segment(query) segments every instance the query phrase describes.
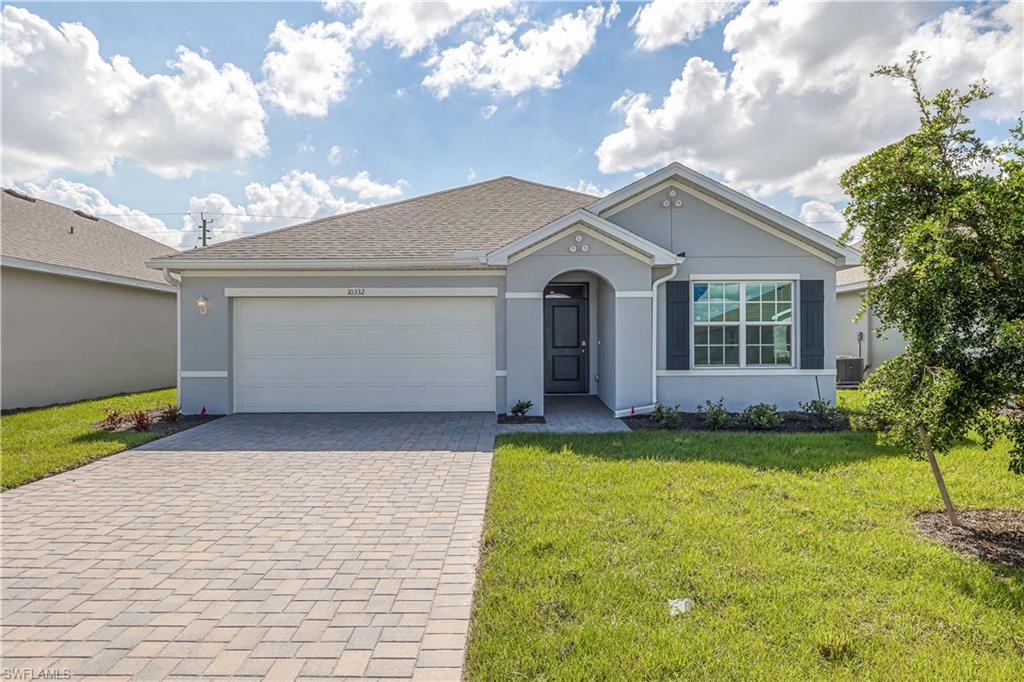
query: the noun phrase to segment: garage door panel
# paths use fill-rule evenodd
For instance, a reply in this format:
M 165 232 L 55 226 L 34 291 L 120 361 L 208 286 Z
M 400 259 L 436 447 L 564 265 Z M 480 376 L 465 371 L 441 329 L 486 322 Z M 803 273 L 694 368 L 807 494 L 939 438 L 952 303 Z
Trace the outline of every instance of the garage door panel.
M 405 352 L 412 348 L 416 354 L 459 355 L 483 348 L 493 337 L 493 327 L 445 325 L 434 327 L 381 327 L 355 326 L 343 328 L 287 328 L 252 325 L 245 328 L 246 333 L 238 339 L 238 349 L 245 356 L 278 356 L 283 348 L 291 355 L 363 355 L 371 349 L 381 349 L 385 352 Z
M 358 387 L 357 400 L 347 404 L 346 409 L 338 410 L 330 407 L 337 398 L 337 389 L 333 387 L 253 387 L 246 394 L 246 412 L 280 412 L 383 411 L 373 406 L 386 404 L 388 411 L 403 412 L 480 410 L 479 405 L 493 400 L 493 385 L 480 383 L 475 385 L 447 386 L 437 386 L 426 384 L 384 388 L 379 386 L 368 386 Z
M 315 327 L 331 327 L 340 322 L 346 324 L 357 322 L 367 326 L 402 326 L 468 324 L 484 324 L 493 319 L 493 299 L 485 298 L 340 298 L 326 297 L 314 299 L 271 298 L 267 299 L 245 299 L 243 311 L 238 315 L 243 324 L 268 324 L 286 327 L 304 326 Z M 431 304 L 442 300 L 444 305 Z
M 424 362 L 424 356 L 404 357 L 346 357 L 330 356 L 263 358 L 245 358 L 238 363 L 239 387 L 269 383 L 316 385 L 320 384 L 363 385 L 379 382 L 384 375 L 396 376 L 387 382 L 387 386 L 398 386 L 407 381 L 417 382 L 458 383 L 462 377 L 485 377 L 492 363 L 492 356 L 477 356 L 426 358 L 430 362 Z
M 234 300 L 234 378 L 236 411 L 445 411 L 494 410 L 494 298 L 417 297 L 413 298 L 319 298 L 315 299 L 251 298 Z

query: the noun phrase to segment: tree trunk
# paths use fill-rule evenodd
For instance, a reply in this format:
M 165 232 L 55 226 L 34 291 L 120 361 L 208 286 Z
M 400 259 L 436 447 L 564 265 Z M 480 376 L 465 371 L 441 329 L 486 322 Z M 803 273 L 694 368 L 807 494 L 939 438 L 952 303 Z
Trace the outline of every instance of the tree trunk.
M 933 451 L 929 435 L 924 426 L 918 426 L 918 432 L 921 438 L 925 452 L 945 506 L 946 511 L 950 524 L 957 527 L 961 525 L 958 515 L 949 495 L 941 472 Z

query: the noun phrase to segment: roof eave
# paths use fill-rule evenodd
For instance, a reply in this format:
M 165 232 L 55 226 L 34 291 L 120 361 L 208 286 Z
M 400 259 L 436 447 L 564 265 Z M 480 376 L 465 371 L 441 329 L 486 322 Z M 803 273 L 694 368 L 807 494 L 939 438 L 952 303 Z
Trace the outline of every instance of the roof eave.
M 488 267 L 480 256 L 445 258 L 346 259 L 330 259 L 248 258 L 195 258 L 163 257 L 146 261 L 146 265 L 151 268 L 178 272 L 190 270 L 328 270 L 393 269 L 397 270 L 410 269 L 479 269 Z
M 150 290 L 168 293 L 173 293 L 175 288 L 167 284 L 125 276 L 44 262 L 4 255 L 0 257 L 0 266 L 7 268 L 17 269 L 58 276 Z

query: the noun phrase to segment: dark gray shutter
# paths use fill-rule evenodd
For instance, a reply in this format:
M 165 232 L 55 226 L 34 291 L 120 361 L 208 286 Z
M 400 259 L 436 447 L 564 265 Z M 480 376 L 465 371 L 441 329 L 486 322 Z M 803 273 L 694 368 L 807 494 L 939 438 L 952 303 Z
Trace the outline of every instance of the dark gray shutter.
M 666 368 L 670 370 L 686 370 L 690 369 L 689 344 L 689 281 L 684 281 L 675 280 L 667 282 L 666 309 L 666 341 L 667 361 Z
M 825 358 L 824 343 L 824 280 L 800 280 L 800 369 L 824 369 Z

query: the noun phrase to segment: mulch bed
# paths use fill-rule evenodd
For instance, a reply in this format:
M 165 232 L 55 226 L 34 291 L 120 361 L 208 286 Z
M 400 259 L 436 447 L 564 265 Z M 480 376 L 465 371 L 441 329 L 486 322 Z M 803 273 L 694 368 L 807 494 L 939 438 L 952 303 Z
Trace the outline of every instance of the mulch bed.
M 174 421 L 167 421 L 160 419 L 160 410 L 148 412 L 154 423 L 142 432 L 157 434 L 162 437 L 201 425 L 221 417 L 223 415 L 182 415 Z M 106 428 L 100 423 L 93 424 L 96 429 L 112 432 L 118 432 L 135 431 L 129 419 L 113 429 Z
M 831 424 L 823 424 L 815 417 L 799 412 L 782 412 L 784 419 L 776 428 L 765 431 L 751 428 L 739 415 L 734 415 L 728 424 L 716 430 L 730 432 L 817 432 L 850 431 L 849 417 L 843 416 Z M 672 430 L 691 431 L 714 431 L 706 426 L 704 418 L 700 414 L 684 412 L 681 416 L 680 426 Z M 652 421 L 649 415 L 640 415 L 621 419 L 631 430 L 666 430 L 664 427 Z
M 504 414 L 506 415 L 498 415 L 498 424 L 545 424 L 547 420 L 542 416 L 522 416 L 522 417 Z
M 915 519 L 915 527 L 924 536 L 974 558 L 1024 571 L 1024 511 L 993 509 L 973 509 L 959 511 L 962 527 L 951 526 L 944 512 L 937 511 L 920 513 Z

